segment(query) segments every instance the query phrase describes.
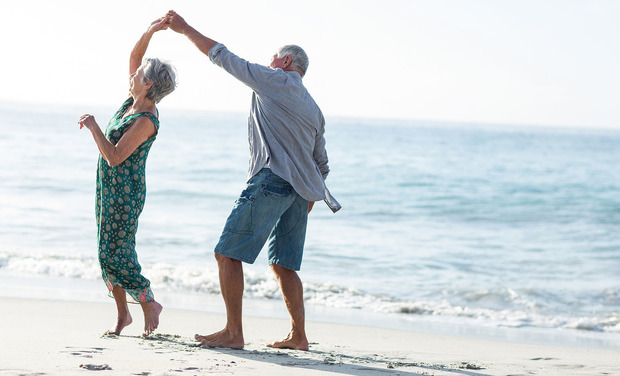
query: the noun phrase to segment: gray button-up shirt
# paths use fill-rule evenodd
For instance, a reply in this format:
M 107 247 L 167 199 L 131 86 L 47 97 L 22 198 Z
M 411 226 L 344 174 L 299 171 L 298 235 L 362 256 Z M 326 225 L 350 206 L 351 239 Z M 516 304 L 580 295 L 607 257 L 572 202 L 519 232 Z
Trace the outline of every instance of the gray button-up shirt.
M 210 49 L 208 55 L 212 62 L 221 67 L 253 90 L 251 111 L 248 123 L 248 132 L 250 151 L 249 179 L 265 167 L 269 167 L 274 173 L 290 183 L 299 195 L 309 201 L 324 200 L 334 212 L 338 211 L 341 207 L 328 190 L 324 181 L 329 172 L 328 161 L 324 138 L 325 122 L 322 112 L 302 83 L 302 78 L 298 73 L 274 69 L 261 65 L 248 62 L 232 53 L 222 44 L 218 43 Z

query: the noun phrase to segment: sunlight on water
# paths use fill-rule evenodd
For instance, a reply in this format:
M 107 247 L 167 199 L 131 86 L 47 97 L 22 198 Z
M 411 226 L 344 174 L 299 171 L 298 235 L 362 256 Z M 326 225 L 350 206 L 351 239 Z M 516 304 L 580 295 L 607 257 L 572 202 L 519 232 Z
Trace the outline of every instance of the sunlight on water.
M 326 183 L 344 208 L 336 215 L 320 202 L 311 214 L 301 275 L 309 304 L 390 315 L 462 319 L 496 327 L 562 328 L 584 331 L 620 333 L 620 280 L 616 277 L 620 266 L 620 165 L 620 131 L 559 130 L 371 121 L 338 120 L 329 122 L 326 135 L 331 172 Z M 0 275 L 47 276 L 95 281 L 100 278 L 96 257 L 96 227 L 94 221 L 94 185 L 97 151 L 90 134 L 77 128 L 75 114 L 58 112 L 51 114 L 2 110 L 0 148 Z M 140 221 L 137 243 L 141 262 L 156 291 L 166 293 L 218 295 L 217 269 L 212 254 L 226 218 L 246 179 L 248 152 L 245 115 L 186 113 L 163 113 L 160 132 L 150 154 L 147 169 L 147 202 Z M 261 301 L 281 298 L 262 253 L 255 265 L 246 267 L 247 296 Z

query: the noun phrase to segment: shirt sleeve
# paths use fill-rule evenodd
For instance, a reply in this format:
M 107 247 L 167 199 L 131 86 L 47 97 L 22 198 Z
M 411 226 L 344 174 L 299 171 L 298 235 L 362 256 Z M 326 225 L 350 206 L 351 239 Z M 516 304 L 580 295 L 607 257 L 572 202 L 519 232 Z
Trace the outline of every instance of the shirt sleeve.
M 208 55 L 211 61 L 225 70 L 240 81 L 255 91 L 260 91 L 260 88 L 270 84 L 270 79 L 275 71 L 268 67 L 258 64 L 249 62 L 231 52 L 222 43 L 218 43 L 209 50 Z
M 321 125 L 315 137 L 315 145 L 313 153 L 313 158 L 317 164 L 322 175 L 323 179 L 326 179 L 330 171 L 328 164 L 328 158 L 326 148 L 326 144 L 324 136 L 325 130 L 325 124 L 322 114 L 321 117 Z

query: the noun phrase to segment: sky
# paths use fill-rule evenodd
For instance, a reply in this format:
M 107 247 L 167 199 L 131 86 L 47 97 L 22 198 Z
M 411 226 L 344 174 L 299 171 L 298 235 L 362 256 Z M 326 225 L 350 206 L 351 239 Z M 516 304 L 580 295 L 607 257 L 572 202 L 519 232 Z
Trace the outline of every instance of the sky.
M 291 43 L 303 46 L 311 60 L 304 82 L 330 122 L 329 117 L 401 119 L 478 123 L 620 128 L 620 1 L 590 0 L 312 0 L 162 1 L 21 0 L 3 4 L 3 20 L 0 24 L 0 64 L 3 74 L 0 103 L 40 105 L 46 107 L 67 106 L 88 112 L 88 107 L 118 107 L 128 93 L 128 53 L 151 22 L 173 8 L 201 33 L 225 45 L 236 54 L 252 62 L 267 64 L 278 47 Z M 169 30 L 155 33 L 145 57 L 169 59 L 178 70 L 178 89 L 160 103 L 159 109 L 184 109 L 206 111 L 249 112 L 251 91 L 208 60 L 186 37 Z

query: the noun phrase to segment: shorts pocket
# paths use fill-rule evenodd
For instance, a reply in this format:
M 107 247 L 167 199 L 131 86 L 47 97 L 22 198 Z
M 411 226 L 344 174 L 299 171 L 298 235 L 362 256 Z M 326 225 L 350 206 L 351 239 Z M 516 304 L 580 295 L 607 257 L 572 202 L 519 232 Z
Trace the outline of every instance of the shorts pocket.
M 253 215 L 253 205 L 254 197 L 248 194 L 244 191 L 240 197 L 235 202 L 235 204 L 225 226 L 225 231 L 241 234 L 251 235 L 253 233 L 252 229 L 253 221 L 252 219 Z
M 263 183 L 261 188 L 261 192 L 266 196 L 279 197 L 286 197 L 290 195 L 293 190 L 292 186 L 288 183 L 284 181 L 283 183 L 278 183 L 272 182 L 266 181 L 268 182 Z

